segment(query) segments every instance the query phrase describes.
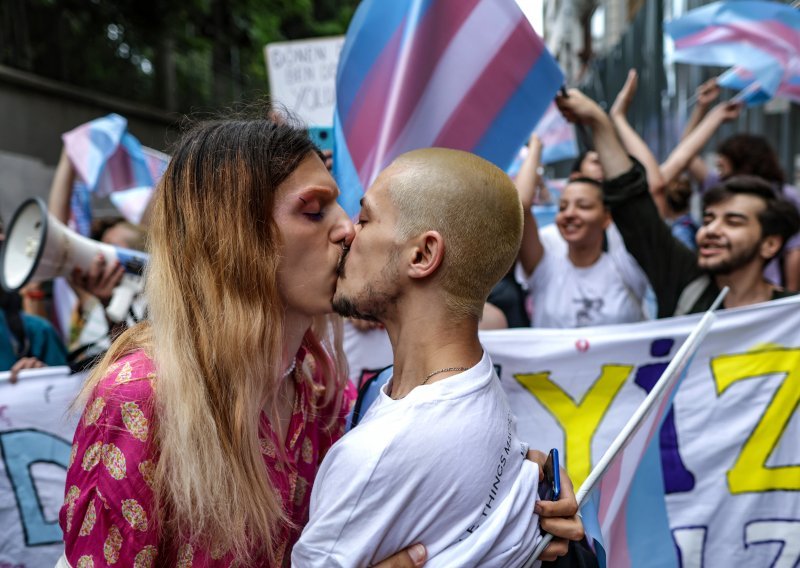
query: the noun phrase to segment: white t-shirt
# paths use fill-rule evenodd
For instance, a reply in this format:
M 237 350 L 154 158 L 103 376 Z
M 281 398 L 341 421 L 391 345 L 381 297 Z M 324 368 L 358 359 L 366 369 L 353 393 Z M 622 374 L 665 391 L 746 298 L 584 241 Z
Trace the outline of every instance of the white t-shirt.
M 310 519 L 292 553 L 293 567 L 358 567 L 372 565 L 413 544 L 420 542 L 428 549 L 426 568 L 460 566 L 510 567 L 523 565 L 541 537 L 534 508 L 537 497 L 538 466 L 524 458 L 528 447 L 517 439 L 515 419 L 486 352 L 478 365 L 462 373 L 428 385 L 417 387 L 403 399 L 393 400 L 383 390 L 360 424 L 336 443 L 324 459 L 313 486 L 310 509 Z
M 526 282 L 532 297 L 533 309 L 532 326 L 544 328 L 571 328 L 641 321 L 645 319 L 643 304 L 648 282 L 642 270 L 624 248 L 618 230 L 612 224 L 607 231 L 609 242 L 609 253 L 602 253 L 598 261 L 588 267 L 576 268 L 569 259 L 566 242 L 551 233 L 557 229 L 544 228 L 540 235 L 544 250 L 542 258 Z

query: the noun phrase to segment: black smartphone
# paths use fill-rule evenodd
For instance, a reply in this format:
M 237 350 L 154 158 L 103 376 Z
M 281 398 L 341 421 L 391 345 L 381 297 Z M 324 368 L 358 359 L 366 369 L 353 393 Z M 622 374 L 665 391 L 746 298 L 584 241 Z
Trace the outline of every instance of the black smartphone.
M 538 487 L 539 499 L 546 500 L 555 501 L 559 499 L 560 493 L 560 467 L 558 450 L 554 447 L 549 453 L 545 463 L 542 469 L 544 476 Z

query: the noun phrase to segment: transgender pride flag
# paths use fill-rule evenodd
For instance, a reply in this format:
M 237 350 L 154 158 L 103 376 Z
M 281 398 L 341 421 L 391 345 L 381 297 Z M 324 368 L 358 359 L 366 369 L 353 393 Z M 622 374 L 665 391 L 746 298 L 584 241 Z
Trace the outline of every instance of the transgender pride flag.
M 783 72 L 779 65 L 768 60 L 764 64 L 751 71 L 739 66 L 730 68 L 717 78 L 717 85 L 739 91 L 734 100 L 743 102 L 749 106 L 753 106 L 767 102 L 775 96 L 779 88 Z
M 553 102 L 538 124 L 535 131 L 542 141 L 543 146 L 541 159 L 543 164 L 548 164 L 577 157 L 579 152 L 574 126 L 565 119 Z
M 643 566 L 650 568 L 673 568 L 678 562 L 667 518 L 658 434 L 664 418 L 670 409 L 674 395 L 694 355 L 716 319 L 715 311 L 721 304 L 728 291 L 726 286 L 686 339 L 646 398 L 594 467 L 576 494 L 587 535 L 594 540 L 601 566 L 627 568 Z M 532 560 L 536 558 L 553 537 L 547 534 L 532 555 Z
M 138 189 L 135 205 L 131 199 L 121 196 L 111 199 L 121 209 L 129 221 L 138 223 L 147 201 L 142 195 L 143 190 L 152 190 L 164 172 L 169 160 L 169 156 L 141 145 L 135 137 L 127 131 L 127 120 L 118 114 L 110 114 L 81 125 L 62 135 L 64 147 L 76 174 L 76 181 L 73 189 L 72 210 L 75 227 L 82 234 L 87 235 L 91 218 L 91 194 L 101 197 L 125 190 Z
M 735 66 L 737 70 L 724 74 L 724 86 L 746 89 L 738 98 L 749 103 L 762 102 L 776 95 L 800 102 L 800 12 L 789 5 L 777 2 L 744 0 L 742 1 L 715 2 L 690 11 L 686 15 L 665 24 L 665 30 L 674 40 L 674 60 L 685 63 L 729 67 Z
M 436 146 L 472 151 L 505 170 L 563 83 L 563 74 L 514 0 L 363 0 L 350 25 L 339 62 L 334 123 L 335 149 L 334 174 L 343 193 L 339 200 L 350 215 L 356 214 L 363 191 L 397 155 L 416 148 Z

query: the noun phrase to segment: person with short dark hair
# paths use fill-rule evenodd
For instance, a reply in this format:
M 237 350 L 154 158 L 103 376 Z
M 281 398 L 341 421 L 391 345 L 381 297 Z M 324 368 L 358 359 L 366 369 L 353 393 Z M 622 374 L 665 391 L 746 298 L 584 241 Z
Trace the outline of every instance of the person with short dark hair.
M 757 176 L 772 183 L 781 188 L 786 181 L 785 176 L 775 151 L 765 137 L 749 133 L 738 133 L 723 140 L 717 147 L 719 177 L 724 178 L 730 175 L 747 174 Z M 707 184 L 709 180 L 705 180 Z
M 707 191 L 720 181 L 734 175 L 756 175 L 767 181 L 773 189 L 800 210 L 800 193 L 797 188 L 787 183 L 776 152 L 765 136 L 749 133 L 737 133 L 725 139 L 717 146 L 716 171 L 708 166 L 698 155 L 720 126 L 739 117 L 743 104 L 730 101 L 720 103 L 709 111 L 709 107 L 720 91 L 714 79 L 703 84 L 698 90 L 698 101 L 683 138 L 661 166 L 664 181 L 668 182 L 686 168 L 701 186 L 701 192 Z M 789 237 L 780 254 L 765 266 L 765 277 L 776 285 L 783 286 L 790 290 L 800 290 L 800 234 Z
M 590 126 L 608 179 L 604 186 L 606 200 L 627 247 L 647 275 L 656 294 L 659 318 L 708 310 L 722 287 L 731 288 L 723 304 L 727 308 L 748 305 L 792 295 L 763 277 L 765 264 L 780 253 L 785 244 L 800 228 L 800 215 L 794 205 L 778 194 L 768 182 L 753 176 L 732 176 L 707 192 L 703 200 L 703 222 L 696 236 L 698 251 L 696 256 L 673 237 L 668 226 L 661 219 L 649 191 L 643 167 L 628 156 L 621 144 L 611 120 L 595 102 L 578 90 L 571 90 L 567 97 L 557 97 L 557 103 L 567 119 Z

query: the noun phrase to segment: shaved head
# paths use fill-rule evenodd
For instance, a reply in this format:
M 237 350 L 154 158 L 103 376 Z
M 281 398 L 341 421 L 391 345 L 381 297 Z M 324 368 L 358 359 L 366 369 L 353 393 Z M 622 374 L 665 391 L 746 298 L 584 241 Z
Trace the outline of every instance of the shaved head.
M 391 200 L 397 209 L 397 231 L 399 239 L 407 239 L 431 230 L 439 231 L 446 246 L 440 276 L 448 307 L 455 316 L 480 316 L 485 301 L 492 288 L 509 269 L 517 256 L 522 234 L 522 209 L 516 189 L 508 176 L 493 164 L 475 155 L 462 151 L 438 148 L 428 148 L 409 152 L 398 157 L 382 175 L 387 176 Z

